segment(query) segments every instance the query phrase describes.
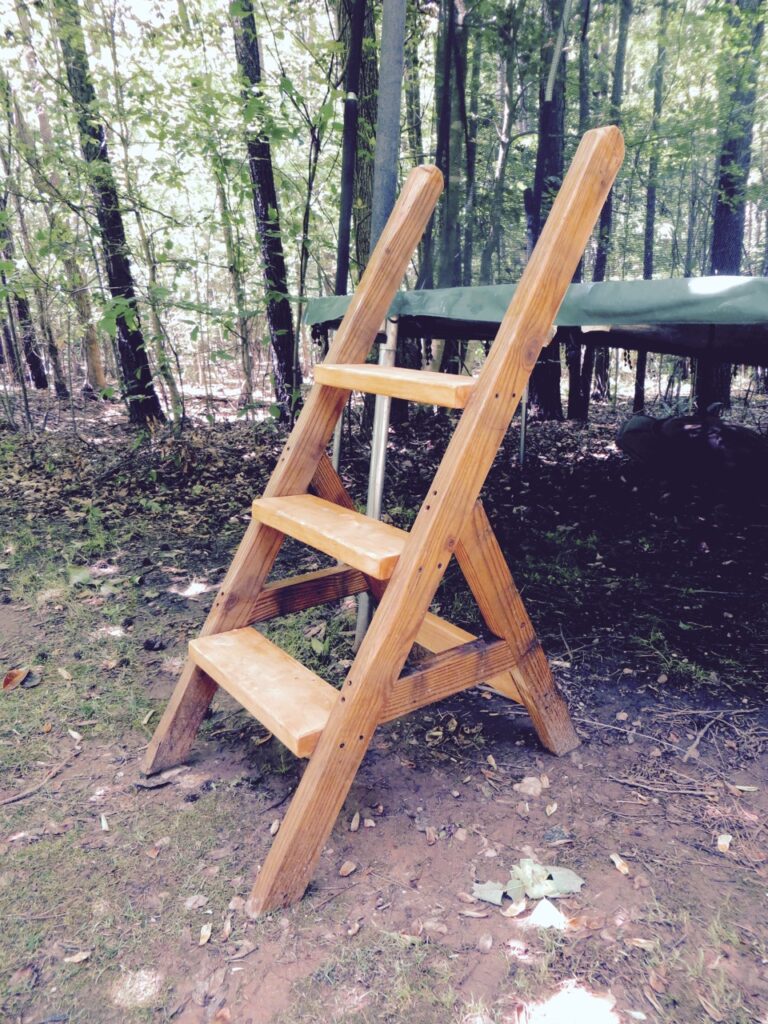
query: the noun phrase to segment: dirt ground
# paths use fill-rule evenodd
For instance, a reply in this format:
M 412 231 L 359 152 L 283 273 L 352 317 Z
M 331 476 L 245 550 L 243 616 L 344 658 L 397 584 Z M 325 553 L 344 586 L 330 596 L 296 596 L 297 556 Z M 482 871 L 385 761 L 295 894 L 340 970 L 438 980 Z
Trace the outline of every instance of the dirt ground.
M 588 428 L 550 423 L 533 428 L 525 471 L 515 465 L 516 432 L 500 454 L 484 499 L 576 723 L 582 746 L 562 759 L 543 751 L 523 710 L 481 687 L 379 729 L 302 903 L 254 922 L 244 915 L 244 900 L 304 767 L 224 695 L 217 699 L 188 764 L 148 781 L 139 772 L 140 759 L 180 669 L 187 640 L 196 634 L 281 444 L 281 431 L 272 424 L 225 426 L 135 444 L 118 423 L 106 422 L 85 441 L 64 430 L 34 441 L 0 431 L 0 675 L 25 668 L 0 696 L 0 1018 L 17 1023 L 171 1021 L 183 1024 L 299 1024 L 321 1021 L 487 1024 L 611 1024 L 619 1021 L 768 1023 L 768 713 L 765 702 L 768 596 L 765 494 L 658 479 L 628 462 L 613 446 L 616 421 L 607 412 Z M 341 680 L 352 656 L 352 601 L 281 620 L 269 634 L 328 680 Z M 504 882 L 521 858 L 574 869 L 585 881 L 580 893 L 552 901 L 555 929 L 528 923 L 538 900 L 516 914 L 471 896 L 475 882 Z M 441 451 L 449 423 L 431 417 L 396 438 L 385 504 L 392 522 L 407 527 Z M 477 628 L 477 615 L 454 567 L 438 594 L 436 609 L 457 623 Z M 284 575 L 322 565 L 316 554 L 286 543 L 277 570 Z M 343 474 L 358 497 L 364 493 L 365 451 L 354 445 Z

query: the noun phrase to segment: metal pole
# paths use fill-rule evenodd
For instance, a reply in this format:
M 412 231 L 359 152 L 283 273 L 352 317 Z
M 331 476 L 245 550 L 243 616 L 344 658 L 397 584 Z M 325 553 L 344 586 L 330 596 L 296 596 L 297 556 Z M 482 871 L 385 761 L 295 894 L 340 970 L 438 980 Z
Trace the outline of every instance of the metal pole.
M 519 463 L 521 468 L 523 467 L 525 458 L 527 419 L 528 395 L 528 387 L 526 384 L 521 401 L 520 408 L 521 423 L 520 428 L 519 455 Z
M 391 400 L 389 396 L 377 395 L 375 401 L 374 420 L 373 424 L 366 513 L 371 518 L 380 519 L 381 515 L 386 466 L 386 453 L 390 416 Z M 393 318 L 386 321 L 386 333 L 385 342 L 379 346 L 379 365 L 391 367 L 395 365 L 398 331 L 397 321 Z M 355 651 L 364 637 L 370 621 L 370 597 L 367 592 L 360 595 L 358 599 L 358 609 L 354 647 Z

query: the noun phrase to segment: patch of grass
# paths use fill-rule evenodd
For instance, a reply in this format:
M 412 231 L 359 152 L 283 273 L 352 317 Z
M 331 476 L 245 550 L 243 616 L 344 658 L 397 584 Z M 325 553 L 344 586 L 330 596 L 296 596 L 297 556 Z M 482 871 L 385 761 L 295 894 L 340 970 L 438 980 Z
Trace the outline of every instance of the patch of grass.
M 315 1024 L 320 1020 L 333 1024 L 349 1021 L 391 1023 L 407 1021 L 411 1024 L 440 1024 L 454 1019 L 460 1002 L 451 983 L 452 965 L 447 953 L 438 946 L 412 943 L 397 934 L 381 932 L 377 935 L 367 934 L 335 951 L 310 977 L 296 986 L 291 1009 L 278 1017 L 275 1024 Z

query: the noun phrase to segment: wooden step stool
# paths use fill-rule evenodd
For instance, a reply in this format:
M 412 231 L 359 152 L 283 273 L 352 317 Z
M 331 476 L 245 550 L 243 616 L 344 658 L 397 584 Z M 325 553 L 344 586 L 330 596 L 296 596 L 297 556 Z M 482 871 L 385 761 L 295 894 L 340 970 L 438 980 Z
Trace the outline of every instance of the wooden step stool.
M 310 761 L 247 903 L 251 915 L 269 911 L 301 899 L 377 725 L 487 680 L 495 689 L 526 707 L 544 747 L 559 755 L 579 744 L 569 716 L 478 496 L 542 347 L 549 341 L 553 321 L 622 160 L 624 143 L 617 127 L 590 130 L 583 138 L 478 379 L 379 367 L 364 362 L 442 189 L 442 176 L 434 166 L 412 170 L 357 290 L 262 497 L 253 502 L 253 518 L 224 581 L 147 752 L 143 770 L 153 774 L 185 759 L 217 686 L 223 687 L 287 746 Z M 326 454 L 326 447 L 352 388 L 464 410 L 412 528 L 408 533 L 358 514 Z M 251 628 L 253 623 L 364 591 L 369 590 L 379 606 L 343 686 L 339 692 Z M 483 641 L 428 612 L 450 558 L 455 555 L 494 639 Z M 265 582 L 285 535 L 299 539 L 340 560 L 339 566 L 276 583 Z M 414 641 L 434 654 L 410 670 L 402 671 Z

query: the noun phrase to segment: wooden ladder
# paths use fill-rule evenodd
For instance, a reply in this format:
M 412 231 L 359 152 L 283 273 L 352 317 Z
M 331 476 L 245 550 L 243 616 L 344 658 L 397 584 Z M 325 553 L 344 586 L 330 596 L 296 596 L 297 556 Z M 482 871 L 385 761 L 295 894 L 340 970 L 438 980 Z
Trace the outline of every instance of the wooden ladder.
M 143 770 L 150 774 L 184 761 L 217 686 L 224 688 L 298 756 L 311 758 L 247 903 L 251 915 L 292 904 L 303 895 L 377 725 L 487 680 L 496 690 L 526 706 L 543 745 L 559 755 L 579 744 L 569 715 L 478 496 L 542 347 L 548 342 L 555 316 L 622 160 L 624 140 L 616 127 L 588 131 L 581 142 L 478 379 L 379 367 L 364 362 L 441 191 L 443 177 L 435 167 L 418 167 L 410 174 L 325 360 L 316 370 L 315 383 L 264 492 L 253 504 L 253 517 L 198 639 L 190 643 L 189 658 L 147 752 Z M 412 529 L 407 533 L 357 513 L 325 450 L 352 388 L 464 410 Z M 366 590 L 379 604 L 341 691 L 333 688 L 250 627 L 255 623 Z M 457 560 L 494 640 L 482 641 L 428 611 L 452 554 Z M 338 566 L 273 584 L 265 581 L 286 534 L 341 560 Z M 433 655 L 402 672 L 414 641 Z

